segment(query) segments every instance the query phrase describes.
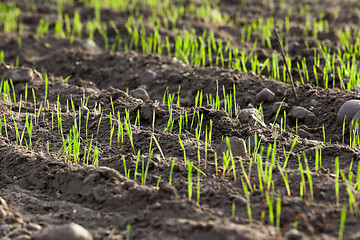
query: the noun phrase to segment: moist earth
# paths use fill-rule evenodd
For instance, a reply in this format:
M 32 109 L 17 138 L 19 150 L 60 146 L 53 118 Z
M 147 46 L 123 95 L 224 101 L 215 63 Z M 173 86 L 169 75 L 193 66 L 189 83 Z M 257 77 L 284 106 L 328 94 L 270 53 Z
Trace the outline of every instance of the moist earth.
M 87 229 L 95 239 L 203 239 L 337 239 L 343 207 L 347 210 L 344 239 L 359 239 L 358 205 L 359 195 L 356 180 L 360 149 L 351 145 L 349 127 L 337 122 L 337 114 L 344 102 L 360 99 L 358 92 L 341 89 L 338 81 L 329 89 L 315 85 L 313 80 L 302 85 L 296 69 L 292 69 L 297 97 L 290 84 L 272 79 L 266 74 L 258 75 L 250 71 L 246 74 L 234 69 L 207 63 L 202 66 L 193 66 L 166 54 L 147 54 L 134 48 L 127 51 L 106 51 L 100 34 L 96 34 L 91 45 L 86 37 L 73 39 L 56 37 L 52 31 L 44 37 L 35 34 L 40 18 L 46 17 L 52 27 L 57 19 L 57 8 L 44 1 L 29 2 L 17 0 L 12 2 L 20 9 L 24 27 L 21 35 L 0 31 L 0 48 L 4 53 L 4 61 L 0 66 L 0 74 L 3 78 L 1 97 L 0 176 L 0 239 L 35 239 L 42 230 L 55 226 L 76 223 Z M 322 41 L 332 50 L 338 49 L 336 30 L 360 22 L 356 10 L 360 5 L 357 1 L 300 1 L 288 1 L 281 6 L 276 2 L 273 7 L 265 7 L 262 1 L 221 1 L 218 5 L 219 14 L 229 17 L 227 23 L 213 23 L 187 15 L 178 21 L 177 30 L 196 28 L 198 32 L 213 31 L 218 39 L 232 39 L 232 48 L 239 47 L 250 53 L 257 36 L 252 34 L 249 42 L 242 42 L 240 29 L 242 25 L 262 16 L 284 19 L 289 9 L 293 11 L 289 33 L 286 37 L 292 47 L 287 51 L 293 61 L 307 57 L 308 61 L 313 61 L 313 50 Z M 329 31 L 307 41 L 310 46 L 305 46 L 302 34 L 305 17 L 314 19 L 325 6 L 325 17 L 329 22 Z M 219 146 L 227 146 L 226 137 L 242 138 L 245 145 L 226 169 Z M 102 9 L 101 14 L 104 21 L 114 20 L 124 38 L 128 38 L 124 25 L 129 17 L 129 10 L 120 14 L 110 9 Z M 276 37 L 272 35 L 271 42 L 275 49 L 270 49 L 260 41 L 255 50 L 261 59 L 270 58 L 273 51 L 280 51 Z M 73 6 L 65 6 L 63 11 L 70 14 L 79 8 L 82 19 L 93 17 L 93 8 L 83 8 L 83 1 L 75 1 Z M 242 113 L 230 112 L 223 109 L 225 94 L 230 94 Z M 78 151 L 64 153 L 64 142 L 67 147 L 75 138 L 81 143 Z M 260 165 L 264 171 L 272 168 L 272 181 L 264 185 L 264 174 L 258 171 Z M 175 34 L 167 28 L 160 28 L 161 36 L 173 39 Z M 219 94 L 221 109 L 206 100 Z M 201 1 L 177 1 L 185 5 L 195 4 L 200 9 Z M 345 179 L 335 171 L 336 156 Z M 310 6 L 307 16 L 300 15 L 300 7 Z M 117 141 L 119 124 L 123 127 L 123 140 Z M 152 16 L 146 7 L 140 6 L 139 11 L 146 16 Z M 30 137 L 26 123 L 31 120 L 33 130 Z M 5 81 L 11 78 L 13 83 L 6 90 Z M 132 140 L 128 131 L 125 124 L 130 124 Z M 144 20 L 147 31 L 153 27 Z M 109 30 L 109 38 L 115 38 L 115 33 Z M 349 196 L 353 196 L 355 203 L 351 205 Z M 339 181 L 339 197 L 335 190 Z M 169 119 L 175 122 L 169 129 Z M 211 142 L 209 138 L 210 125 L 212 130 Z M 192 196 L 188 196 L 191 182 Z M 75 129 L 81 129 L 77 138 Z M 246 113 L 245 109 L 257 108 Z M 173 96 L 174 102 L 167 102 Z M 185 111 L 188 119 L 185 125 Z M 202 96 L 202 104 L 197 100 Z M 193 166 L 189 175 L 189 165 Z M 284 176 L 288 178 L 286 187 Z

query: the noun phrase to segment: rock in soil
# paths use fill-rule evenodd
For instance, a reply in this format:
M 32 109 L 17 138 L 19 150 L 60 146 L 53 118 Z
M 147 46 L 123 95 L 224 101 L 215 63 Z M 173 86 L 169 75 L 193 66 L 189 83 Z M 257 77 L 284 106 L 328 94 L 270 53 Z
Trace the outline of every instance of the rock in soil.
M 252 124 L 252 125 L 256 123 L 260 123 L 263 127 L 267 127 L 266 126 L 263 120 L 261 115 L 257 109 L 255 108 L 251 108 L 249 109 L 244 109 L 240 111 L 240 121 L 243 123 L 248 123 Z
M 233 136 L 228 138 L 230 139 L 229 140 L 232 153 L 234 157 L 237 156 L 243 157 L 247 155 L 247 151 L 246 147 L 245 142 L 243 139 Z M 228 150 L 228 147 L 227 142 L 225 137 L 224 140 L 221 142 L 216 151 L 218 157 L 222 157 L 223 155 L 224 152 L 225 154 Z
M 255 96 L 257 102 L 270 102 L 274 101 L 275 97 L 275 95 L 272 91 L 267 88 L 263 88 L 256 96 L 256 98 Z
M 30 82 L 34 77 L 34 73 L 32 69 L 31 68 L 27 68 L 23 67 L 25 68 L 14 69 L 10 69 L 3 74 L 3 78 L 6 80 L 11 79 L 15 85 L 15 83 L 26 82 Z
M 280 114 L 284 111 L 289 111 L 290 107 L 289 106 L 286 102 L 275 102 L 273 105 L 272 109 L 272 113 L 275 114 L 276 114 L 278 110 L 280 107 L 281 105 Z
M 292 229 L 288 231 L 284 234 L 286 236 L 288 240 L 300 240 L 304 238 L 304 234 L 299 231 L 296 229 Z
M 337 116 L 337 120 L 338 124 L 343 124 L 344 119 L 345 117 L 345 123 L 348 124 L 354 116 L 356 113 L 360 111 L 360 100 L 349 100 L 343 104 L 338 112 Z
M 84 115 L 88 115 L 86 114 L 90 111 L 88 107 L 84 106 L 83 106 L 79 109 L 81 109 L 81 113 Z
M 100 52 L 102 51 L 100 47 L 91 39 L 86 39 L 83 43 L 84 48 L 85 48 L 90 51 L 96 52 Z
M 299 137 L 304 138 L 310 138 L 311 134 L 306 131 L 302 129 L 298 129 L 297 134 Z
M 310 101 L 310 105 L 313 107 L 317 107 L 319 104 L 320 103 L 316 100 L 314 99 Z
M 288 115 L 290 120 L 295 121 L 297 119 L 306 123 L 304 124 L 311 124 L 315 122 L 316 121 L 316 117 L 315 114 L 308 110 L 302 107 L 298 106 L 295 106 Z
M 45 229 L 41 232 L 40 233 L 35 235 L 34 238 L 36 240 L 88 240 L 92 240 L 93 238 L 89 231 L 83 227 L 79 225 L 74 223 L 70 223 L 70 224 L 52 227 Z
M 129 93 L 132 97 L 140 99 L 144 101 L 145 103 L 148 100 L 150 100 L 150 98 L 146 90 L 142 88 L 136 88 L 138 89 L 131 90 Z
M 146 85 L 152 82 L 157 78 L 157 74 L 155 72 L 151 70 L 147 70 L 140 78 L 140 84 L 144 84 Z

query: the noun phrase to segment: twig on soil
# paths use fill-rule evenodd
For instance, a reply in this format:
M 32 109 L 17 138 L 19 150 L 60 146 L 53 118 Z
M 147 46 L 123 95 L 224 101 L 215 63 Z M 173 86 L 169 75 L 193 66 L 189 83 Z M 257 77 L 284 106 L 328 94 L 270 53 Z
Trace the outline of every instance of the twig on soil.
M 297 100 L 298 98 L 298 96 L 296 92 L 294 82 L 292 76 L 292 75 L 288 66 L 288 64 L 286 60 L 285 54 L 282 46 L 281 43 L 279 34 L 276 28 L 275 26 L 274 31 L 276 35 L 281 52 L 282 57 L 286 67 L 287 71 L 287 73 L 291 81 L 292 88 L 295 96 L 296 98 Z

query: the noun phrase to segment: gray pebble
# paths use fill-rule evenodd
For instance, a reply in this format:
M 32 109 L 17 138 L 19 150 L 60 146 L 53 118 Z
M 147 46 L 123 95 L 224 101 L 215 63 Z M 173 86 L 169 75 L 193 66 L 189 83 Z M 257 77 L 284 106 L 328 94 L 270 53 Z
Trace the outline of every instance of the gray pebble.
M 258 94 L 257 94 L 255 98 L 257 102 L 270 102 L 274 101 L 275 97 L 275 95 L 272 91 L 267 88 L 262 89 Z
M 310 101 L 310 105 L 313 107 L 317 107 L 319 103 L 318 102 L 318 101 L 314 99 Z
M 83 227 L 79 225 L 74 223 L 71 223 L 66 225 L 56 226 L 45 229 L 39 233 L 34 236 L 34 240 L 65 240 L 63 239 L 70 240 L 92 240 L 93 238 L 89 231 Z
M 6 232 L 10 230 L 11 226 L 7 224 L 4 224 L 0 225 L 0 231 L 2 231 Z
M 344 118 L 347 125 L 349 123 L 356 113 L 360 111 L 360 100 L 349 100 L 343 104 L 337 114 L 337 123 L 339 124 L 343 124 Z
M 360 84 L 358 84 L 354 86 L 353 90 L 358 93 L 360 93 Z
M 140 99 L 144 101 L 144 102 L 148 100 L 150 100 L 150 98 L 146 90 L 142 88 L 136 88 L 138 89 L 131 90 L 129 93 L 132 97 Z
M 232 153 L 235 158 L 235 156 L 239 156 L 243 157 L 247 155 L 247 151 L 246 147 L 245 142 L 243 139 L 233 136 L 228 138 L 230 139 L 229 140 L 231 148 Z M 220 144 L 216 150 L 217 156 L 221 158 L 223 155 L 224 152 L 225 154 L 228 150 L 228 147 L 227 142 L 225 137 L 224 139 Z
M 290 120 L 294 121 L 297 119 L 301 121 L 305 121 L 305 124 L 311 124 L 315 122 L 316 120 L 316 118 L 315 114 L 308 110 L 302 107 L 298 106 L 295 106 L 288 115 Z
M 157 78 L 157 74 L 151 70 L 147 70 L 140 78 L 139 81 L 140 79 L 140 84 L 142 85 L 144 85 L 142 84 L 147 85 L 152 82 Z
M 258 123 L 262 125 L 264 127 L 266 127 L 265 123 L 264 123 L 261 115 L 257 109 L 255 108 L 252 108 L 248 109 L 244 109 L 240 111 L 240 121 L 243 123 L 248 123 L 253 124 Z
M 240 196 L 236 196 L 235 198 L 234 196 L 233 202 L 240 205 L 245 206 L 247 203 L 247 201 L 244 197 Z
M 310 133 L 309 133 L 306 131 L 302 129 L 298 129 L 297 131 L 297 135 L 301 137 L 302 138 L 310 138 Z
M 173 73 L 169 74 L 168 78 L 168 82 L 171 83 L 179 83 L 181 82 L 181 78 L 180 74 L 176 73 Z
M 284 233 L 286 234 L 284 234 L 287 238 L 289 240 L 299 240 L 303 239 L 305 235 L 296 229 L 291 229 L 288 231 Z
M 102 51 L 100 47 L 96 44 L 94 40 L 90 39 L 86 39 L 85 41 L 84 39 L 83 46 L 83 47 L 90 51 L 99 52 L 101 52 Z
M 17 69 L 10 69 L 3 74 L 3 78 L 6 80 L 10 79 L 14 82 L 13 83 L 27 82 L 31 81 L 34 77 L 34 73 L 32 69 L 30 68 L 21 68 Z
M 278 110 L 280 107 L 281 105 L 281 108 L 279 114 L 280 114 L 284 111 L 289 111 L 290 107 L 289 106 L 286 102 L 275 102 L 272 107 L 272 113 L 275 114 L 276 114 Z
M 86 114 L 90 111 L 88 107 L 84 106 L 83 106 L 80 108 L 81 110 L 82 115 L 88 115 Z

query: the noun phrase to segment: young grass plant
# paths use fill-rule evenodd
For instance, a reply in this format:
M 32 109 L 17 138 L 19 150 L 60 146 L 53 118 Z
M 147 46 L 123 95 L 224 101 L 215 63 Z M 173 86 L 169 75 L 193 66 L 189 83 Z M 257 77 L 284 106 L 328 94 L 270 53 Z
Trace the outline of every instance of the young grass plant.
M 345 226 L 346 218 L 347 207 L 345 203 L 342 208 L 340 220 L 340 224 L 339 228 L 338 239 L 341 240 L 343 239 L 343 235 Z
M 129 115 L 129 111 L 126 109 L 125 108 L 125 113 L 126 115 L 124 120 L 126 131 L 127 131 L 130 142 L 132 149 L 134 155 L 135 153 L 135 147 L 134 147 L 132 131 L 131 126 Z

